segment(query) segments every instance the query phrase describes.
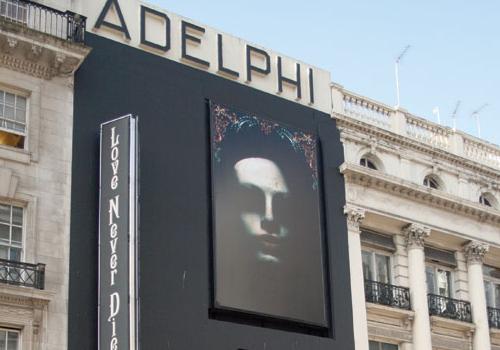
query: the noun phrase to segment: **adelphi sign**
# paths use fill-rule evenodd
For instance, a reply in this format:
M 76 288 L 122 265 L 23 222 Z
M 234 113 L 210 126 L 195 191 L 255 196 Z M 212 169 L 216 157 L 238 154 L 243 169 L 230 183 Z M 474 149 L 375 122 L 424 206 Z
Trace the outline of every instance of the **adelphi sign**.
M 87 16 L 87 29 L 97 34 L 164 57 L 223 77 L 328 113 L 332 110 L 329 86 L 331 81 L 329 72 L 284 56 L 269 50 L 179 16 L 135 0 L 77 0 L 74 6 L 74 11 Z

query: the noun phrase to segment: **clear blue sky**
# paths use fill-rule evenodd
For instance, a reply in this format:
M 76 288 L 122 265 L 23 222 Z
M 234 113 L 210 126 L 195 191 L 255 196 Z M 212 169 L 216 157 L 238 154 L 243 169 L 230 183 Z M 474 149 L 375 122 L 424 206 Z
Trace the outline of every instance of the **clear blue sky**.
M 396 105 L 394 74 L 394 60 L 407 44 L 412 46 L 400 65 L 401 106 L 419 116 L 436 121 L 431 110 L 436 106 L 440 107 L 442 124 L 451 126 L 451 114 L 458 99 L 462 101 L 457 120 L 458 128 L 476 136 L 476 128 L 471 113 L 485 103 L 489 104 L 480 114 L 482 138 L 500 145 L 500 1 L 430 0 L 327 1 L 267 0 L 240 1 L 214 0 L 209 1 L 181 0 L 146 0 L 163 8 L 284 54 L 331 71 L 333 82 L 341 83 L 345 88 L 391 105 Z

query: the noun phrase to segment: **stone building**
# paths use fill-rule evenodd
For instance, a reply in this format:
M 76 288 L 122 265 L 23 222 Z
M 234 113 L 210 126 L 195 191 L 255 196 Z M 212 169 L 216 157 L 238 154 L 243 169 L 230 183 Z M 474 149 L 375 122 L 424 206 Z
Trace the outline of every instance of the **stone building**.
M 345 152 L 345 161 L 340 170 L 346 181 L 346 214 L 349 230 L 349 247 L 354 316 L 356 348 L 373 350 L 412 349 L 464 349 L 500 349 L 500 239 L 499 184 L 500 150 L 497 146 L 463 133 L 420 118 L 403 109 L 396 109 L 351 92 L 336 84 L 332 84 L 333 110 L 332 116 L 337 119 Z
M 72 143 L 73 91 L 73 74 L 90 50 L 82 44 L 84 19 L 72 13 L 29 2 L 1 0 L 0 5 L 0 349 L 16 350 L 47 349 L 62 350 L 67 348 L 66 330 L 67 326 L 69 253 L 70 182 Z

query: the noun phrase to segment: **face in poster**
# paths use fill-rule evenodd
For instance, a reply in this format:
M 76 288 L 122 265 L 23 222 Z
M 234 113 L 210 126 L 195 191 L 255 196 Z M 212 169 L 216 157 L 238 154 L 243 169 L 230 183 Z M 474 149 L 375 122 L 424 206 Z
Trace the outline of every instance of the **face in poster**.
M 211 125 L 212 167 L 214 222 L 213 246 L 215 303 L 216 308 L 230 310 L 324 327 L 328 325 L 326 313 L 324 271 L 317 157 L 317 139 L 314 135 L 280 123 L 218 104 L 210 103 Z

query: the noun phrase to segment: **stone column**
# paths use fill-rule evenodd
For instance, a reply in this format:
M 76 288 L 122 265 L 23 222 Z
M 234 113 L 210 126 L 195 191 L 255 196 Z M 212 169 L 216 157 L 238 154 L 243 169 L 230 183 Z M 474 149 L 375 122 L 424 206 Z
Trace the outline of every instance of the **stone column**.
M 362 263 L 361 243 L 360 236 L 360 224 L 365 216 L 365 210 L 361 208 L 346 205 L 344 208 L 344 213 L 347 217 L 348 231 L 349 258 L 350 262 L 350 273 L 352 301 L 355 348 L 357 350 L 369 350 L 368 338 L 368 334 L 364 288 L 364 281 Z
M 483 273 L 482 267 L 484 256 L 490 248 L 487 244 L 475 241 L 473 241 L 464 246 L 464 250 L 467 258 L 469 294 L 471 304 L 473 321 L 476 327 L 473 338 L 473 350 L 491 350 L 490 339 L 490 333 L 488 319 Z
M 409 224 L 403 228 L 403 233 L 406 237 L 408 253 L 409 282 L 411 303 L 412 308 L 415 313 L 413 324 L 413 348 L 420 350 L 432 350 L 430 322 L 428 307 L 426 278 L 425 269 L 424 242 L 425 237 L 429 236 L 430 232 L 430 228 L 419 224 Z

